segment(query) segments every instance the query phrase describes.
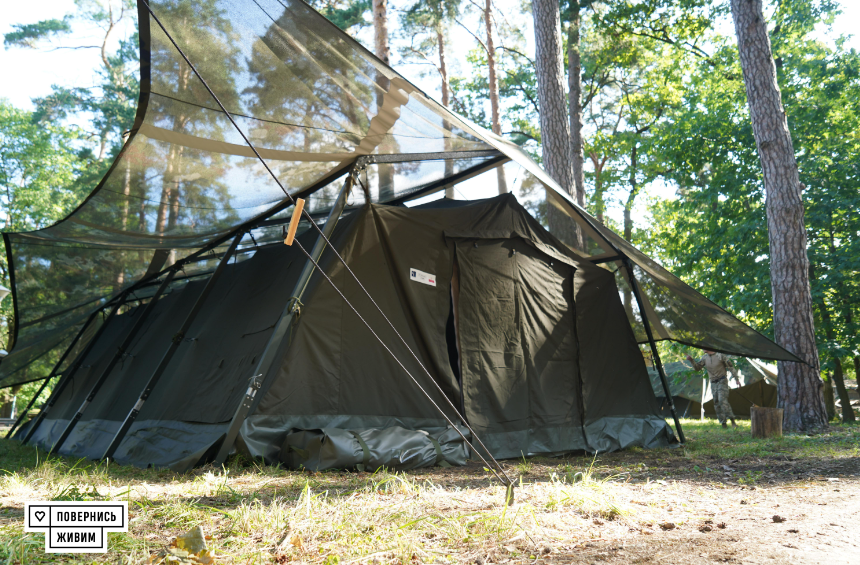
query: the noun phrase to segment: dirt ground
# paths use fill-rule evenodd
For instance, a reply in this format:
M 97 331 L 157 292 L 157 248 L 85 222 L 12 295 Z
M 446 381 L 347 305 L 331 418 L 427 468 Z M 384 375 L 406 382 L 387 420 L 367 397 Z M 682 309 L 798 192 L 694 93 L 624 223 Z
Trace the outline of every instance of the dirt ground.
M 141 563 L 188 528 L 201 523 L 210 531 L 218 563 L 410 563 L 465 563 L 477 565 L 527 563 L 624 564 L 860 564 L 860 426 L 836 426 L 817 434 L 788 436 L 771 440 L 751 440 L 747 422 L 737 430 L 724 430 L 714 423 L 686 420 L 688 443 L 682 448 L 644 450 L 635 448 L 615 453 L 503 461 L 507 474 L 518 479 L 514 506 L 504 508 L 504 490 L 481 465 L 445 469 L 435 468 L 388 476 L 343 471 L 312 473 L 235 465 L 228 470 L 201 468 L 187 475 L 119 467 L 92 467 L 70 460 L 48 469 L 35 461 L 35 452 L 14 442 L 0 442 L 0 466 L 7 478 L 0 477 L 0 536 L 20 540 L 6 545 L 0 538 L 0 560 L 11 563 L 69 561 L 70 557 L 49 557 L 31 548 L 25 555 L 15 548 L 30 542 L 20 528 L 24 500 L 56 496 L 73 485 L 97 487 L 101 497 L 133 491 L 139 502 L 133 512 L 129 534 L 115 540 L 112 552 L 99 561 Z
M 586 516 L 570 532 L 573 539 L 592 539 L 570 545 L 563 541 L 547 544 L 548 553 L 541 560 L 548 563 L 712 564 L 717 563 L 750 564 L 769 563 L 834 565 L 839 564 L 860 564 L 860 457 L 833 461 L 801 462 L 770 460 L 743 461 L 711 457 L 708 464 L 724 473 L 723 478 L 705 477 L 692 471 L 683 459 L 668 458 L 661 460 L 646 455 L 637 457 L 637 463 L 645 462 L 654 477 L 669 471 L 672 478 L 667 480 L 632 477 L 621 489 L 629 506 L 642 508 L 649 518 L 633 515 L 632 521 L 595 519 Z M 618 465 L 632 457 L 621 454 L 603 456 L 601 463 Z M 542 473 L 551 469 L 536 465 L 523 479 L 539 481 Z M 760 473 L 763 478 L 754 485 L 739 484 L 737 478 Z M 505 559 L 501 552 L 483 557 L 484 562 L 504 563 Z

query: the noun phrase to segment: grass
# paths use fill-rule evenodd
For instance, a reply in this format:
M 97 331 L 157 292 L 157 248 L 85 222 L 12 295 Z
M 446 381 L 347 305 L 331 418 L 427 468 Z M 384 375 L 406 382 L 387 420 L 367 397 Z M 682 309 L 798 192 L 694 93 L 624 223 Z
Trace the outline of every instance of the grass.
M 648 450 L 634 448 L 617 453 L 563 458 L 523 458 L 506 462 L 508 473 L 518 477 L 515 505 L 504 505 L 505 490 L 481 467 L 423 470 L 409 474 L 332 472 L 306 473 L 234 460 L 229 468 L 202 468 L 183 475 L 161 470 L 148 470 L 54 457 L 11 441 L 0 440 L 0 563 L 87 562 L 145 562 L 166 547 L 175 536 L 201 525 L 219 562 L 262 563 L 298 561 L 323 564 L 374 563 L 471 563 L 503 552 L 505 558 L 531 560 L 562 548 L 582 547 L 590 541 L 649 527 L 668 506 L 685 507 L 682 495 L 673 505 L 651 496 L 671 480 L 684 479 L 703 485 L 750 485 L 797 478 L 798 467 L 805 477 L 824 459 L 838 462 L 860 460 L 860 426 L 836 426 L 817 436 L 792 435 L 772 440 L 752 440 L 746 422 L 737 430 L 725 430 L 709 421 L 683 420 L 689 440 L 685 448 Z M 30 500 L 129 500 L 130 532 L 110 535 L 110 553 L 101 556 L 44 555 L 42 534 L 23 533 L 23 502 Z M 791 472 L 775 469 L 782 461 Z
M 595 478 L 588 469 L 555 473 L 549 481 L 536 483 L 521 482 L 516 492 L 517 504 L 511 507 L 504 505 L 505 490 L 482 470 L 465 485 L 452 484 L 458 473 L 456 469 L 437 479 L 380 471 L 372 474 L 336 472 L 307 474 L 262 465 L 202 470 L 186 476 L 57 458 L 44 459 L 44 453 L 10 442 L 2 442 L 4 475 L 0 478 L 0 492 L 4 505 L 0 535 L 0 560 L 13 563 L 37 563 L 57 560 L 58 556 L 44 556 L 42 535 L 22 532 L 23 502 L 27 500 L 130 500 L 130 533 L 111 534 L 108 561 L 140 562 L 166 545 L 171 538 L 199 525 L 212 536 L 211 545 L 221 560 L 245 563 L 298 560 L 330 564 L 364 560 L 407 563 L 417 561 L 457 562 L 487 548 L 509 545 L 513 554 L 540 551 L 537 540 L 546 538 L 543 528 L 562 515 L 620 521 L 628 512 L 617 500 L 613 480 Z M 61 556 L 67 561 L 77 561 L 73 556 Z

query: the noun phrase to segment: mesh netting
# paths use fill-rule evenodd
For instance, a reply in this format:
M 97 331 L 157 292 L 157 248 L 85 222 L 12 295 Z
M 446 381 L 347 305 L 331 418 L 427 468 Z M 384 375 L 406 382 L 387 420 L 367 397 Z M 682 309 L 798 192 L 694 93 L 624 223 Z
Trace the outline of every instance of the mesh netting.
M 517 146 L 453 114 L 433 101 L 300 0 L 152 0 L 149 5 L 272 170 L 286 192 L 307 198 L 307 211 L 324 220 L 342 185 L 340 178 L 361 155 L 401 155 L 404 162 L 369 164 L 347 201 L 347 211 L 370 202 L 397 202 L 441 187 L 446 177 L 465 178 L 509 157 L 547 190 L 546 219 L 552 232 L 571 246 L 570 229 L 584 229 L 587 248 L 580 253 L 597 256 L 613 249 L 587 228 L 557 193 L 561 188 Z M 279 240 L 291 210 L 285 196 L 202 83 L 141 2 L 139 6 L 141 53 L 141 104 L 129 138 L 105 178 L 82 205 L 57 225 L 34 232 L 6 235 L 16 311 L 16 334 L 11 354 L 0 365 L 0 387 L 46 376 L 92 311 L 172 265 L 207 248 L 207 255 L 183 266 L 183 278 L 211 272 L 236 229 L 248 230 L 236 260 L 250 256 L 254 247 Z M 667 287 L 707 315 L 723 316 L 724 312 L 707 310 L 675 285 Z M 665 324 L 680 336 L 680 323 Z M 425 155 L 440 152 L 450 153 L 443 159 Z M 634 258 L 653 279 L 651 268 Z
M 645 314 L 651 323 L 655 339 L 669 339 L 692 346 L 750 357 L 765 359 L 795 361 L 799 359 L 721 308 L 655 262 L 616 234 L 594 222 L 597 228 L 613 245 L 633 262 L 633 274 L 642 292 Z M 631 301 L 629 281 L 625 279 L 619 287 L 639 341 L 647 341 L 635 301 L 628 307 Z

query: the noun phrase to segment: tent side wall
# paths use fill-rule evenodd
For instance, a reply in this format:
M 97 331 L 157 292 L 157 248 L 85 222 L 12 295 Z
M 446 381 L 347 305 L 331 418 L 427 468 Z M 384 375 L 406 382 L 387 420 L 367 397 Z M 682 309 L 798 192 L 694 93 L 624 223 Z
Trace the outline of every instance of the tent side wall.
M 205 451 L 220 438 L 243 394 L 257 358 L 265 347 L 275 322 L 286 304 L 303 265 L 304 257 L 297 249 L 281 245 L 260 250 L 250 260 L 228 265 L 168 367 L 115 456 L 118 462 L 139 465 L 173 466 L 180 470 L 197 462 L 193 454 Z M 125 357 L 113 371 L 59 453 L 98 458 L 103 454 L 114 434 L 134 404 L 205 284 L 203 279 L 175 289 L 160 300 Z M 114 319 L 52 411 L 53 418 L 43 422 L 32 440 L 44 448 L 50 448 L 75 412 L 113 355 L 136 314 L 135 310 Z M 315 234 L 307 232 L 299 237 L 305 246 L 313 244 Z
M 674 441 L 674 435 L 659 413 L 659 405 L 652 389 L 646 366 L 620 299 L 613 275 L 604 269 L 593 267 L 578 271 L 577 292 L 576 297 L 583 383 L 587 435 L 591 449 L 598 451 L 612 451 L 632 446 L 653 447 L 664 446 Z

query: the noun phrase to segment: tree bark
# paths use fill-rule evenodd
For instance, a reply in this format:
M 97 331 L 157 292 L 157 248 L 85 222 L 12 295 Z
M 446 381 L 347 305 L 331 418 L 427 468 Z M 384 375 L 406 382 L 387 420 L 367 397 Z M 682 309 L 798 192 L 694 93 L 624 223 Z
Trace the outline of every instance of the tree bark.
M 499 89 L 496 65 L 496 53 L 494 43 L 492 28 L 492 4 L 491 0 L 485 0 L 484 16 L 486 35 L 486 47 L 488 63 L 488 78 L 489 94 L 491 105 L 491 129 L 496 135 L 501 135 L 502 131 L 500 119 L 500 104 Z M 496 167 L 499 194 L 504 194 L 508 192 L 504 169 L 502 166 Z
M 855 383 L 858 396 L 860 396 L 860 356 L 855 356 L 853 360 L 854 364 L 855 372 Z
M 387 0 L 373 0 L 373 13 L 374 35 L 375 55 L 387 65 L 390 65 L 390 51 L 388 38 L 387 21 Z
M 441 11 L 437 9 L 436 33 L 437 37 L 437 48 L 439 56 L 439 69 L 441 77 L 441 99 L 443 106 L 448 107 L 450 100 L 449 84 L 444 35 L 444 30 L 442 22 Z M 445 178 L 450 177 L 453 173 L 453 162 L 449 160 L 445 160 Z M 450 185 L 445 188 L 445 196 L 450 199 L 454 199 L 454 185 Z M 450 139 L 446 136 L 444 143 L 444 151 L 451 151 Z M 450 127 L 448 120 L 443 120 L 443 129 L 447 132 Z
M 581 38 L 580 30 L 581 20 L 579 0 L 571 0 L 571 17 L 568 33 L 568 74 L 569 96 L 569 114 L 573 175 L 576 202 L 585 209 L 584 160 L 584 154 L 582 132 L 583 127 L 582 110 L 582 80 L 580 42 Z
M 538 84 L 539 117 L 541 132 L 543 165 L 549 175 L 570 195 L 575 195 L 569 125 L 564 89 L 559 3 L 551 0 L 532 0 L 536 49 L 535 67 Z M 547 210 L 550 231 L 565 242 L 579 249 L 585 248 L 581 233 L 571 219 L 550 205 Z M 573 241 L 565 241 L 570 230 Z
M 823 397 L 818 354 L 815 343 L 812 300 L 808 275 L 807 237 L 803 221 L 804 212 L 797 163 L 776 77 L 776 69 L 762 9 L 762 0 L 730 0 L 755 140 L 763 170 L 770 254 L 775 336 L 777 343 L 808 363 L 779 362 L 778 406 L 784 408 L 784 425 L 787 430 L 801 431 L 826 426 L 827 420 Z
M 828 372 L 824 381 L 823 393 L 825 405 L 828 421 L 829 421 L 836 417 L 835 398 L 832 383 L 832 377 L 829 372 Z
M 387 26 L 387 0 L 372 0 L 373 10 L 374 38 L 375 55 L 388 66 L 390 63 L 390 50 Z M 378 202 L 384 202 L 393 198 L 395 194 L 395 189 L 393 185 L 394 177 L 392 166 L 383 164 L 377 166 L 379 183 Z M 375 79 L 380 88 L 377 94 L 377 108 L 381 108 L 384 101 L 384 94 L 390 87 L 390 80 L 380 72 Z

